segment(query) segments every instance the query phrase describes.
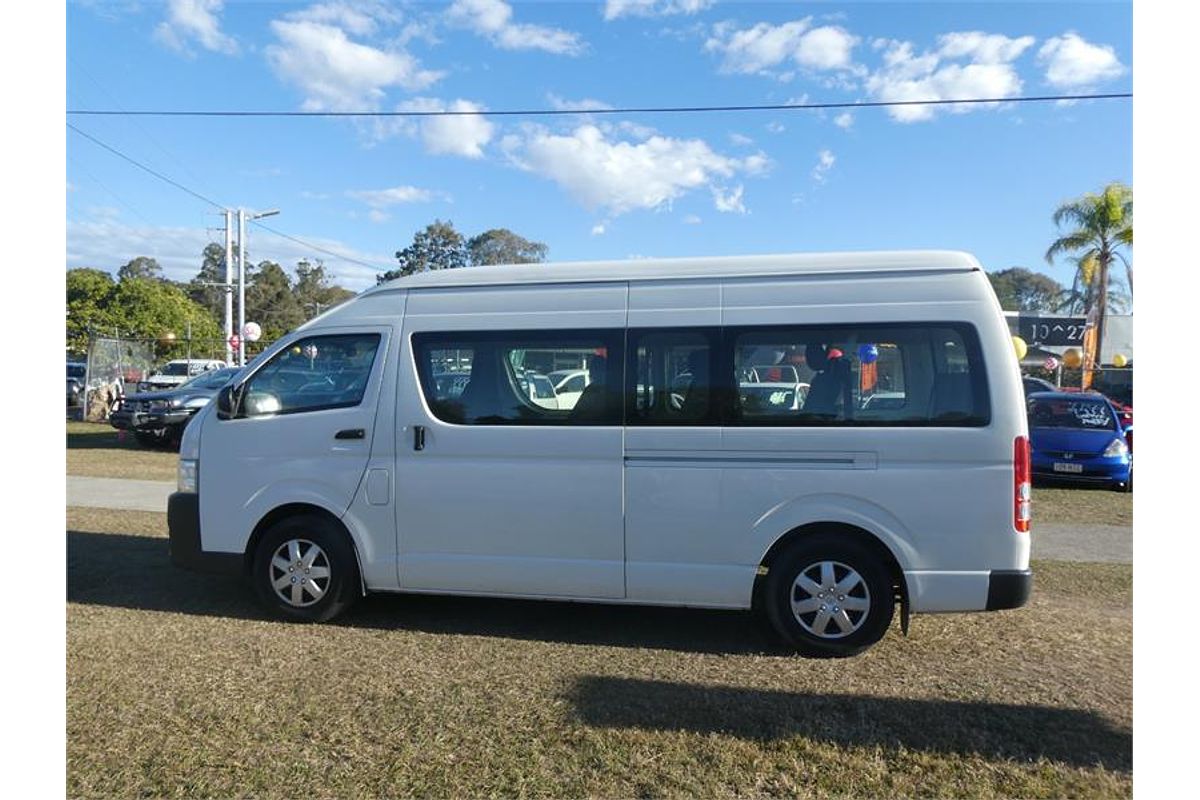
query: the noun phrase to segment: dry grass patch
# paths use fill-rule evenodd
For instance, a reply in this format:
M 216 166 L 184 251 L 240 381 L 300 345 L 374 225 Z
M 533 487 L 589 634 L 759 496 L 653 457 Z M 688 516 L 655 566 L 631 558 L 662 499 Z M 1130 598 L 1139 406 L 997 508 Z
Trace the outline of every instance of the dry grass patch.
M 67 421 L 67 475 L 171 481 L 176 480 L 177 454 L 169 451 L 149 449 L 138 444 L 131 433 L 123 435 L 107 423 Z
M 1131 792 L 1131 570 L 1127 565 L 1038 564 L 1035 594 L 1029 608 L 994 614 L 916 617 L 908 640 L 895 631 L 864 657 L 838 661 L 803 660 L 775 651 L 751 617 L 733 613 L 415 596 L 371 597 L 338 624 L 305 627 L 265 619 L 240 581 L 184 573 L 168 566 L 163 514 L 68 509 L 68 791 L 71 796 L 481 796 L 637 796 L 746 795 L 837 796 L 1127 797 Z
M 1034 523 L 1073 524 L 1133 525 L 1133 494 L 1099 487 L 1034 487 L 1033 492 Z

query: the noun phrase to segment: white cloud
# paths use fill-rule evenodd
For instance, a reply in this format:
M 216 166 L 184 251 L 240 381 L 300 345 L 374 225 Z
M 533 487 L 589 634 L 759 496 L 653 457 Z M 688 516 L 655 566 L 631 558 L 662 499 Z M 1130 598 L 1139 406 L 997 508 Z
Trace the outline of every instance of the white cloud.
M 553 109 L 567 111 L 591 111 L 612 109 L 611 105 L 605 102 L 589 98 L 585 98 L 580 100 L 568 100 L 560 97 L 552 93 L 547 93 L 547 100 Z
M 268 61 L 281 80 L 297 85 L 306 95 L 302 108 L 311 111 L 349 111 L 377 109 L 384 98 L 386 89 L 395 85 L 412 91 L 426 88 L 441 77 L 441 73 L 422 69 L 417 59 L 402 50 L 378 48 L 351 40 L 344 29 L 331 24 L 296 18 L 273 20 L 270 25 L 280 43 L 267 46 L 265 52 Z
M 377 190 L 347 190 L 346 195 L 363 202 L 369 206 L 376 209 L 402 204 L 429 202 L 443 195 L 429 190 L 407 185 Z
M 382 223 L 387 221 L 391 218 L 389 214 L 379 209 L 373 208 L 368 213 L 368 219 L 374 223 Z
M 528 126 L 523 136 L 507 135 L 501 144 L 511 161 L 520 168 L 542 176 L 556 183 L 588 210 L 601 209 L 614 216 L 638 209 L 655 209 L 666 206 L 690 190 L 714 185 L 715 181 L 766 168 L 766 158 L 761 153 L 749 159 L 732 158 L 714 152 L 705 141 L 697 139 L 678 139 L 655 135 L 637 143 L 608 138 L 605 131 L 594 125 L 579 125 L 570 135 L 555 134 L 539 126 Z
M 697 13 L 712 6 L 715 0 L 606 0 L 603 15 L 606 22 L 625 16 L 651 17 L 684 14 L 689 15 Z
M 103 269 L 115 274 L 121 265 L 138 256 L 152 256 L 162 265 L 165 278 L 187 282 L 199 272 L 204 247 L 215 238 L 202 228 L 141 225 L 128 225 L 111 216 L 66 221 L 66 268 L 89 267 Z M 290 270 L 301 259 L 322 259 L 335 282 L 356 292 L 375 284 L 375 275 L 385 270 L 393 260 L 390 255 L 364 252 L 336 240 L 295 232 L 296 236 L 322 248 L 357 260 L 381 265 L 377 270 L 317 251 L 257 228 L 252 228 L 248 234 L 248 257 L 256 263 L 265 259 L 275 261 Z
M 491 141 L 496 127 L 484 116 L 477 114 L 462 114 L 454 116 L 432 116 L 402 120 L 397 127 L 411 135 L 419 135 L 427 153 L 438 155 L 454 155 L 475 159 L 483 157 L 483 147 Z M 459 98 L 449 103 L 435 98 L 418 97 L 398 105 L 396 111 L 432 112 L 444 111 L 463 112 L 476 112 L 485 110 L 483 105 Z
M 169 0 L 167 7 L 167 18 L 155 28 L 154 36 L 156 40 L 177 51 L 190 55 L 189 43 L 195 43 L 210 51 L 228 54 L 237 53 L 238 47 L 236 40 L 221 31 L 218 16 L 223 8 L 224 0 Z
M 724 213 L 731 213 L 746 214 L 747 210 L 743 201 L 744 187 L 740 184 L 731 190 L 726 190 L 722 187 L 711 187 L 715 210 Z
M 734 132 L 729 135 L 729 137 L 732 143 L 739 146 L 748 146 L 754 144 L 754 139 L 741 133 Z
M 767 123 L 764 127 L 769 133 L 778 134 L 783 132 L 787 129 L 783 124 L 776 121 L 772 121 Z
M 1072 31 L 1061 36 L 1048 39 L 1038 51 L 1038 61 L 1046 67 L 1045 79 L 1050 85 L 1065 89 L 1077 89 L 1122 76 L 1127 70 L 1120 62 L 1112 46 L 1091 44 Z
M 821 149 L 818 154 L 818 160 L 817 164 L 812 171 L 812 178 L 821 184 L 825 181 L 827 173 L 831 170 L 835 163 L 836 159 L 835 155 L 829 149 Z
M 834 118 L 834 124 L 845 130 L 849 130 L 854 125 L 854 115 L 850 112 L 846 111 L 838 115 Z
M 598 236 L 606 234 L 606 225 L 603 223 L 596 223 L 592 228 L 590 232 L 592 236 Z
M 701 224 L 702 220 L 698 215 L 693 214 L 689 214 L 682 219 L 683 223 L 689 225 L 696 225 Z
M 841 70 L 854 73 L 861 72 L 861 68 L 853 63 L 852 52 L 860 39 L 839 26 L 812 27 L 812 17 L 776 25 L 761 23 L 746 29 L 737 29 L 727 22 L 714 26 L 713 34 L 704 45 L 704 50 L 722 55 L 721 72 L 731 73 L 772 75 L 774 68 L 789 64 L 817 71 Z M 785 72 L 776 76 L 787 80 L 791 75 Z
M 1013 39 L 999 35 L 976 32 L 961 32 L 941 35 L 937 50 L 916 55 L 910 42 L 875 40 L 872 47 L 883 49 L 882 66 L 867 78 L 864 86 L 874 99 L 889 102 L 1015 97 L 1019 95 L 1023 84 L 1012 62 L 1034 43 L 1032 36 Z M 940 108 L 959 114 L 984 107 L 994 107 L 998 104 L 970 103 L 945 106 L 893 106 L 888 108 L 889 115 L 899 122 L 914 122 L 932 119 Z
M 578 34 L 560 29 L 537 25 L 514 23 L 512 6 L 502 0 L 455 0 L 446 13 L 446 17 L 452 24 L 469 29 L 488 39 L 498 48 L 510 50 L 540 50 L 554 54 L 577 55 L 583 51 L 584 45 Z
M 400 14 L 383 3 L 375 2 L 361 2 L 354 4 L 340 1 L 319 3 L 289 15 L 289 19 L 334 25 L 353 35 L 364 36 L 374 34 L 381 23 L 398 23 L 401 19 Z

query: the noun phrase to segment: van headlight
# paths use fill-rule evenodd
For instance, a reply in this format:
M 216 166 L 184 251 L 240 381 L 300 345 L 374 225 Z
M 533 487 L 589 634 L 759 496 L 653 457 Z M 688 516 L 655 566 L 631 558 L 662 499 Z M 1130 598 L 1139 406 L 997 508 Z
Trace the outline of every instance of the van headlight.
M 1128 454 L 1128 447 L 1124 439 L 1117 438 L 1111 441 L 1103 453 L 1103 457 L 1122 457 Z
M 194 459 L 181 459 L 178 464 L 177 477 L 177 491 L 181 493 L 196 493 L 198 490 L 198 460 Z

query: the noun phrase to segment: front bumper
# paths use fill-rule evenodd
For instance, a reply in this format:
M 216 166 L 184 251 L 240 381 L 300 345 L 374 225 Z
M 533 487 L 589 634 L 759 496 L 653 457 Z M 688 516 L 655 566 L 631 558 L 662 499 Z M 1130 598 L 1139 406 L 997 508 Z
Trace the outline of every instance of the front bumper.
M 169 551 L 172 563 L 176 566 L 195 571 L 239 576 L 244 570 L 244 560 L 241 554 L 208 552 L 204 551 L 201 546 L 198 494 L 177 492 L 170 495 L 168 502 Z
M 196 409 L 177 409 L 172 411 L 154 412 L 148 412 L 142 416 L 142 422 L 134 427 L 143 428 L 165 428 L 185 425 L 194 414 Z
M 986 611 L 1018 608 L 1024 606 L 1028 602 L 1032 588 L 1032 570 L 992 570 L 989 574 Z

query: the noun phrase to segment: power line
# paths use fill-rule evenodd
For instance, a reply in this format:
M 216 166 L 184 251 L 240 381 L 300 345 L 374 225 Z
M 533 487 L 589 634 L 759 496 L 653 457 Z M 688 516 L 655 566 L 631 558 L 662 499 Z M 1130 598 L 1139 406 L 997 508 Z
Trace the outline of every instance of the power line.
M 228 208 L 200 194 L 143 164 L 67 122 L 67 127 L 124 160 L 177 188 L 223 211 Z M 275 235 L 321 253 L 374 270 L 388 271 L 389 267 L 382 267 L 334 252 L 272 228 L 255 220 L 250 220 L 253 224 Z
M 365 262 L 351 257 L 349 257 L 304 241 L 296 237 L 278 231 L 258 221 L 252 221 L 252 224 L 269 232 L 275 235 L 316 251 L 339 259 L 375 270 L 381 270 L 386 272 L 391 267 L 383 267 Z
M 106 116 L 223 117 L 422 117 L 489 116 L 495 117 L 588 115 L 597 114 L 688 113 L 853 109 L 887 107 L 930 106 L 996 103 L 1032 103 L 1089 100 L 1132 99 L 1133 93 L 1120 93 L 1048 95 L 1035 96 L 921 100 L 763 104 L 755 105 L 665 106 L 575 109 L 459 110 L 414 111 L 281 111 L 259 110 L 135 110 L 87 109 L 67 110 L 67 115 Z
M 67 127 L 106 150 L 150 174 L 164 181 L 198 199 L 224 211 L 226 206 L 200 194 L 143 164 L 139 162 L 81 130 L 68 122 Z

